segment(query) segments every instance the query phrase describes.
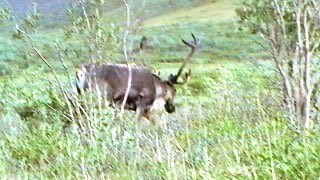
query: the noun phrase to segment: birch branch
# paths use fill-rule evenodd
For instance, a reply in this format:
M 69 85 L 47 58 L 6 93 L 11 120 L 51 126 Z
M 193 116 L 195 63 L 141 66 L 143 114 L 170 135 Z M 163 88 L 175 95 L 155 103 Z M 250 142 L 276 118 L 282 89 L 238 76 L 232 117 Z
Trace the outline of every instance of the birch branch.
M 126 8 L 126 25 L 127 27 L 124 33 L 123 40 L 123 47 L 124 55 L 128 71 L 128 81 L 127 87 L 124 98 L 123 99 L 121 106 L 120 113 L 120 117 L 122 117 L 122 116 L 126 102 L 128 98 L 129 93 L 131 88 L 132 77 L 132 73 L 131 68 L 129 63 L 129 59 L 128 56 L 126 43 L 127 39 L 128 34 L 129 36 L 130 20 L 130 9 L 128 4 L 126 0 L 123 0 L 123 2 Z

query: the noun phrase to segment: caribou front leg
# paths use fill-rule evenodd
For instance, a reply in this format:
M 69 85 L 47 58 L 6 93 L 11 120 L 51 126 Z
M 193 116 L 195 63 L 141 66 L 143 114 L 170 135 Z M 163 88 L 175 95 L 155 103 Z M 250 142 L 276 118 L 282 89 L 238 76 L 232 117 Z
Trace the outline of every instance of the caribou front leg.
M 137 119 L 139 121 L 143 121 L 141 120 L 146 119 L 154 125 L 155 123 L 155 119 L 151 116 L 150 109 L 151 108 L 139 106 L 136 108 L 136 112 L 135 119 Z

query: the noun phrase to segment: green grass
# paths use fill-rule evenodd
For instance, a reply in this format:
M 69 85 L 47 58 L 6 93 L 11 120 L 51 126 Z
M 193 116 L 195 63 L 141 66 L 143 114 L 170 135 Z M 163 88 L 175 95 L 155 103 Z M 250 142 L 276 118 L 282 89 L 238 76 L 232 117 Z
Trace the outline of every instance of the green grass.
M 202 3 L 191 8 L 189 7 L 178 9 L 168 14 L 161 15 L 154 18 L 149 19 L 143 22 L 143 25 L 150 27 L 168 26 L 176 24 L 182 24 L 186 22 L 189 23 L 206 23 L 213 20 L 217 23 L 219 22 L 223 22 L 235 20 L 236 15 L 234 10 L 239 1 L 235 0 L 231 0 L 229 1 L 218 1 L 215 3 L 210 2 L 210 1 Z M 228 7 L 228 9 L 225 8 Z
M 148 53 L 143 56 L 151 62 L 159 61 L 164 62 L 180 61 L 183 57 L 184 58 L 189 50 L 181 41 L 181 39 L 191 40 L 190 32 L 194 34 L 200 42 L 198 54 L 193 62 L 196 63 L 214 63 L 225 59 L 232 60 L 242 60 L 246 61 L 254 59 L 265 59 L 265 53 L 263 49 L 255 44 L 261 40 L 259 38 L 239 30 L 237 22 L 238 21 L 234 9 L 238 3 L 238 1 L 217 1 L 216 3 L 206 2 L 200 4 L 192 8 L 182 8 L 165 15 L 158 16 L 147 20 L 142 23 L 138 31 L 134 34 L 133 41 L 135 45 L 132 47 L 136 49 L 142 36 L 146 36 L 149 40 L 153 48 L 150 52 L 150 58 Z M 160 54 L 158 56 L 153 56 L 155 52 Z
M 154 69 L 161 72 L 160 76 L 164 79 L 171 73 L 175 73 L 189 52 L 180 39 L 191 39 L 190 32 L 194 33 L 201 43 L 200 47 L 195 56 L 187 67 L 193 71 L 189 83 L 177 86 L 177 110 L 174 114 L 158 113 L 156 126 L 135 122 L 133 112 L 126 111 L 122 120 L 117 115 L 117 111 L 108 107 L 100 109 L 96 102 L 96 97 L 88 96 L 81 99 L 86 105 L 87 117 L 75 117 L 76 121 L 82 123 L 83 129 L 72 123 L 68 127 L 69 108 L 51 72 L 26 43 L 11 39 L 7 34 L 0 37 L 0 73 L 5 75 L 0 77 L 0 178 L 43 178 L 76 179 L 80 178 L 131 179 L 297 179 L 319 179 L 320 168 L 319 163 L 320 138 L 318 129 L 302 132 L 289 124 L 285 113 L 278 105 L 281 99 L 278 91 L 274 88 L 274 72 L 269 69 L 271 65 L 263 49 L 255 44 L 260 38 L 238 30 L 234 10 L 238 1 L 219 0 L 214 3 L 203 1 L 198 4 L 195 0 L 183 5 L 182 1 L 176 1 L 178 9 L 165 11 L 167 15 L 160 14 L 166 7 L 161 5 L 155 15 L 149 17 L 129 36 L 128 50 L 135 50 L 142 36 L 147 36 L 153 48 L 147 50 L 141 54 L 132 53 L 132 62 L 137 63 L 145 62 Z M 81 34 L 67 39 L 63 34 L 63 30 L 41 30 L 31 36 L 37 47 L 58 73 L 58 77 L 67 92 L 72 91 L 69 80 L 74 81 L 74 67 L 89 61 L 90 56 L 86 42 L 86 35 Z M 113 49 L 106 48 L 103 61 L 112 63 L 122 61 L 121 46 Z M 69 76 L 65 71 L 54 45 L 55 40 L 63 52 L 63 58 L 68 68 Z M 121 19 L 118 15 L 123 7 L 105 14 L 114 21 Z M 145 12 L 139 12 L 133 17 L 143 17 Z M 120 37 L 122 31 L 116 32 Z M 150 7 L 158 5 L 146 4 Z M 158 1 L 164 4 L 168 1 Z
M 92 140 L 80 133 L 71 129 L 64 132 L 62 128 L 64 118 L 47 107 L 52 106 L 60 113 L 64 107 L 54 98 L 59 92 L 48 92 L 49 86 L 41 86 L 42 82 L 51 81 L 47 77 L 40 81 L 33 80 L 37 73 L 26 74 L 24 78 L 7 79 L 3 85 L 1 95 L 2 100 L 12 96 L 13 92 L 22 96 L 5 104 L 16 103 L 10 107 L 22 107 L 36 110 L 33 115 L 21 120 L 12 109 L 7 111 L 11 116 L 2 116 L 2 125 L 17 121 L 15 127 L 22 123 L 21 130 L 8 134 L 12 129 L 8 130 L 0 141 L 1 161 L 0 171 L 3 176 L 12 177 L 26 177 L 43 178 L 47 177 L 69 178 L 100 177 L 113 178 L 117 177 L 125 179 L 134 177 L 147 178 L 182 178 L 224 178 L 228 177 L 245 178 L 270 178 L 274 176 L 280 178 L 307 179 L 318 176 L 319 165 L 317 153 L 320 149 L 319 135 L 316 131 L 303 135 L 289 126 L 285 120 L 272 118 L 270 113 L 274 113 L 262 100 L 269 94 L 261 94 L 268 84 L 260 83 L 256 84 L 249 80 L 253 73 L 257 79 L 264 77 L 259 71 L 243 73 L 245 67 L 249 68 L 239 62 L 238 66 L 242 66 L 241 70 L 235 70 L 231 65 L 225 64 L 223 68 L 212 64 L 206 69 L 195 66 L 198 77 L 193 77 L 189 83 L 179 88 L 177 101 L 178 111 L 173 114 L 165 114 L 159 117 L 160 122 L 167 121 L 166 126 L 144 126 L 132 120 L 132 113 L 127 114 L 124 120 L 120 121 L 113 116 L 112 109 L 107 109 L 94 113 L 95 108 L 90 108 L 94 135 Z M 169 72 L 178 66 L 172 65 L 163 72 Z M 251 83 L 249 90 L 242 88 L 250 86 L 246 83 Z M 203 80 L 204 76 L 213 80 Z
M 319 160 L 315 153 L 319 150 L 318 132 L 311 132 L 306 136 L 288 126 L 287 121 L 276 115 L 280 111 L 268 106 L 264 100 L 269 98 L 269 90 L 265 91 L 270 82 L 264 78 L 264 74 L 257 70 L 253 71 L 251 64 L 226 61 L 221 64 L 208 64 L 188 65 L 194 69 L 194 75 L 188 84 L 178 87 L 177 103 L 178 109 L 176 113 L 159 115 L 158 121 L 167 125 L 145 126 L 132 120 L 133 113 L 126 112 L 125 119 L 120 121 L 114 115 L 113 110 L 108 108 L 101 111 L 92 106 L 88 110 L 92 125 L 93 139 L 79 132 L 75 131 L 75 127 L 62 130 L 65 119 L 60 113 L 68 114 L 59 96 L 59 90 L 50 91 L 52 85 L 46 85 L 47 81 L 52 81 L 52 77 L 43 77 L 41 81 L 34 78 L 39 76 L 42 72 L 29 72 L 22 77 L 3 80 L 1 96 L 2 102 L 13 109 L 7 109 L 2 116 L 2 125 L 13 123 L 17 130 L 8 129 L 0 144 L 2 154 L 0 172 L 7 177 L 33 177 L 37 178 L 50 177 L 68 178 L 99 177 L 112 178 L 117 177 L 125 179 L 132 177 L 153 178 L 176 178 L 180 177 L 203 178 L 224 178 L 228 177 L 247 178 L 271 178 L 275 176 L 279 178 L 305 178 L 316 177 L 319 167 L 317 161 Z M 171 64 L 163 63 L 155 66 L 161 70 L 163 78 L 176 69 L 179 64 Z M 30 110 L 34 113 L 21 119 L 21 110 Z M 296 167 L 299 166 L 308 167 L 301 169 Z M 54 111 L 48 107 L 54 107 Z

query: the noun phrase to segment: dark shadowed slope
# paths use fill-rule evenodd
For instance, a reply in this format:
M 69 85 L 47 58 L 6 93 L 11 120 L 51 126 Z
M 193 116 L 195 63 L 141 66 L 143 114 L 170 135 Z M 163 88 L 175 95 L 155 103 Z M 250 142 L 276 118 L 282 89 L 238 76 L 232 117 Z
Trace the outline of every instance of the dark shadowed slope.
M 66 14 L 66 10 L 72 2 L 78 2 L 75 0 L 0 0 L 0 6 L 10 6 L 19 17 L 23 17 L 27 14 L 34 10 L 34 5 L 39 10 L 45 20 L 51 24 L 57 22 L 65 21 L 67 19 Z M 155 16 L 168 13 L 174 10 L 192 5 L 198 4 L 203 2 L 207 2 L 209 0 L 184 0 L 180 1 L 164 0 L 154 0 L 150 1 L 146 0 L 134 0 L 130 5 L 131 13 L 133 19 L 145 20 Z M 102 9 L 108 20 L 106 21 L 121 21 L 125 20 L 125 8 L 121 0 L 108 0 Z
M 49 18 L 55 20 L 61 20 L 65 19 L 65 13 L 66 9 L 69 5 L 72 0 L 1 0 L 0 2 L 0 6 L 4 6 L 6 7 L 10 6 L 19 17 L 21 17 L 25 16 L 29 12 L 33 11 L 34 7 L 35 5 L 39 11 L 43 14 L 44 18 Z

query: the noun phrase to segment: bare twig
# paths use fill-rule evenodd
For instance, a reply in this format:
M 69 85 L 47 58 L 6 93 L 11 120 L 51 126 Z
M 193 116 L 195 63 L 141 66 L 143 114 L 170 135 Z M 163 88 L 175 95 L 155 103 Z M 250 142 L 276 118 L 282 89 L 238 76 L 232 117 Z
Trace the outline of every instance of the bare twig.
M 59 56 L 59 58 L 63 66 L 66 73 L 67 73 L 70 87 L 72 88 L 72 84 L 69 71 L 68 70 L 66 63 L 65 63 L 61 52 L 59 47 L 57 43 L 55 42 L 54 44 L 56 49 Z
M 32 39 L 27 29 L 24 26 L 23 30 L 19 29 L 16 30 L 18 30 L 25 35 L 26 35 L 29 41 L 32 48 L 43 62 L 47 65 L 54 75 L 55 78 L 59 85 L 61 91 L 64 93 L 63 87 L 61 82 L 58 77 L 55 71 L 51 65 L 49 63 L 42 55 L 40 51 L 36 48 Z M 5 1 L 12 10 L 13 12 L 13 14 L 20 23 L 22 23 L 22 20 L 15 14 L 17 13 L 14 13 L 13 9 L 10 3 L 6 0 Z
M 91 27 L 90 22 L 88 18 L 88 16 L 82 1 L 80 0 L 77 1 L 80 3 L 83 13 L 84 16 L 87 24 L 87 26 L 89 30 L 90 31 L 91 31 Z
M 44 57 L 42 54 L 37 48 L 34 43 L 34 42 L 31 37 L 29 32 L 28 31 L 24 26 L 23 29 L 24 30 L 18 29 L 17 30 L 19 31 L 24 35 L 26 36 L 34 52 L 37 54 L 41 61 L 45 63 L 49 68 L 53 74 L 55 79 L 59 86 L 60 91 L 61 91 L 64 96 L 65 99 L 68 104 L 70 110 L 70 106 L 71 107 L 73 107 L 76 109 L 77 105 L 75 105 L 69 95 L 64 91 L 62 82 L 59 79 L 57 74 L 54 69 L 51 65 Z M 13 14 L 20 24 L 22 24 L 22 20 L 14 13 Z M 85 112 L 81 106 L 78 106 L 82 112 L 84 112 L 87 118 L 88 116 Z M 10 3 L 6 0 L 5 1 L 12 10 Z M 72 112 L 70 111 L 70 114 L 73 120 Z M 56 45 L 57 50 L 59 50 L 57 46 Z M 60 58 L 62 58 L 61 56 Z
M 121 118 L 124 110 L 124 109 L 129 93 L 131 87 L 132 75 L 131 66 L 130 68 L 129 60 L 127 52 L 127 48 L 126 44 L 128 33 L 129 35 L 130 21 L 130 9 L 128 4 L 126 0 L 123 0 L 123 2 L 126 8 L 126 18 L 127 16 L 126 22 L 127 28 L 124 33 L 123 40 L 123 47 L 124 55 L 128 71 L 128 82 L 127 87 L 123 101 L 121 105 L 120 116 Z

